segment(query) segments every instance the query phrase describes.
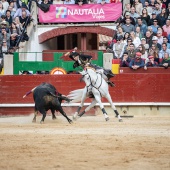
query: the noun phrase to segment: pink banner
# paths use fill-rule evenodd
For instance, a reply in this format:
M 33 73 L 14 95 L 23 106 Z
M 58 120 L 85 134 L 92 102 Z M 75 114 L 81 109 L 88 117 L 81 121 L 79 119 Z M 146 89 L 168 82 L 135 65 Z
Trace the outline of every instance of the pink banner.
M 122 3 L 110 3 L 108 4 L 103 4 L 105 5 L 97 4 L 86 4 L 82 6 L 76 5 L 50 5 L 50 9 L 49 11 L 45 13 L 41 10 L 39 8 L 39 22 L 42 23 L 59 23 L 78 22 L 96 22 L 111 21 L 115 21 L 121 16 L 122 12 Z

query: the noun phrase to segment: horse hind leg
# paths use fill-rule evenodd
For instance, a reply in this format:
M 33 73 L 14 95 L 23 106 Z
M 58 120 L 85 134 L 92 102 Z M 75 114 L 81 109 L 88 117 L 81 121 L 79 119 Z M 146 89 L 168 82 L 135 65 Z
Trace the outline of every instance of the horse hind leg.
M 86 98 L 87 89 L 85 88 L 83 92 L 82 99 L 81 97 L 81 102 L 77 110 L 73 116 L 73 120 L 76 121 L 77 119 L 77 117 L 80 111 L 84 104 L 84 102 Z
M 93 107 L 94 107 L 97 102 L 94 98 L 92 102 L 82 113 L 78 114 L 78 118 L 80 118 L 83 114 L 84 116 L 84 112 L 85 113 L 91 109 Z

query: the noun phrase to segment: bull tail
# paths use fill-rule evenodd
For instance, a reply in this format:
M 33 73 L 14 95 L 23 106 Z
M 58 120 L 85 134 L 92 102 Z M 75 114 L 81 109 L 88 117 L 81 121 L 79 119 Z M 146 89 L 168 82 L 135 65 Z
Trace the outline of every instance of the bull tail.
M 83 89 L 79 89 L 77 90 L 71 91 L 67 97 L 72 100 L 71 101 L 70 103 L 73 103 L 80 102 L 83 94 L 84 88 Z
M 35 87 L 24 95 L 23 98 L 24 98 L 30 94 L 33 93 L 37 86 Z

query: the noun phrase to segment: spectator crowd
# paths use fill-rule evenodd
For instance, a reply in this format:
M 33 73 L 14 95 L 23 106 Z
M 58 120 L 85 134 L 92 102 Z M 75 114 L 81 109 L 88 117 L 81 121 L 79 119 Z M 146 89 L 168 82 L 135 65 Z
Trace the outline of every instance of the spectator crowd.
M 125 4 L 125 7 L 123 11 L 123 15 L 118 19 L 116 23 L 117 25 L 116 32 L 114 36 L 112 41 L 108 43 L 106 50 L 112 53 L 115 59 L 120 59 L 120 67 L 129 67 L 133 69 L 137 69 L 143 67 L 145 70 L 149 67 L 161 67 L 168 68 L 170 65 L 170 2 L 167 0 L 135 0 Z

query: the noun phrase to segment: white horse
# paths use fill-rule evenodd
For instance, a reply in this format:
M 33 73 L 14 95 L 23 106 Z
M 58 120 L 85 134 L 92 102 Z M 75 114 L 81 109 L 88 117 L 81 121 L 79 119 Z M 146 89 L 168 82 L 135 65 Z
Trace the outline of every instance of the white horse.
M 101 74 L 96 72 L 92 67 L 86 67 L 86 69 L 79 73 L 82 75 L 82 79 L 85 81 L 86 85 L 84 89 L 80 89 L 69 92 L 71 93 L 67 96 L 73 101 L 70 102 L 77 102 L 81 101 L 80 105 L 77 110 L 73 116 L 74 121 L 75 120 L 80 117 L 85 113 L 95 106 L 96 103 L 99 103 L 99 105 L 104 115 L 106 121 L 110 120 L 109 119 L 109 118 L 102 102 L 101 103 L 101 98 L 104 97 L 108 100 L 110 104 L 116 115 L 116 117 L 120 120 L 118 121 L 122 121 L 122 119 L 119 114 L 117 110 L 112 101 L 111 97 L 109 93 L 108 86 L 107 82 L 103 79 Z M 88 95 L 90 94 L 94 95 L 92 96 L 94 97 L 92 102 L 83 112 L 79 113 L 84 104 L 85 99 L 90 96 Z

